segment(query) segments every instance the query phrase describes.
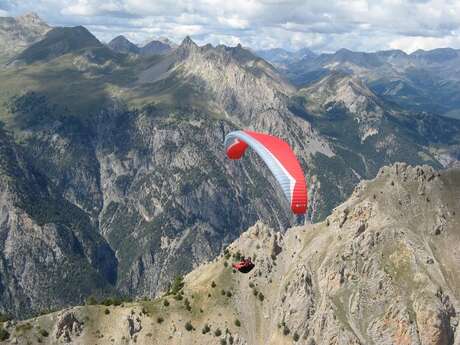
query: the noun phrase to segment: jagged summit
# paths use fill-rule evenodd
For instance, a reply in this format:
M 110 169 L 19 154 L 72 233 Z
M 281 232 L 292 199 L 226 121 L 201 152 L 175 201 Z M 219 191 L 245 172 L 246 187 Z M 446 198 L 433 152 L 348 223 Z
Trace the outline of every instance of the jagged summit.
M 4 60 L 5 62 L 28 46 L 40 40 L 51 28 L 48 24 L 41 19 L 36 13 L 27 13 L 16 18 L 8 17 L 0 17 L 0 65 Z
M 48 26 L 48 25 L 37 13 L 33 12 L 28 12 L 24 14 L 17 17 L 16 16 L 16 20 L 24 25 L 39 25 Z
M 180 47 L 185 47 L 192 46 L 197 47 L 197 44 L 192 40 L 190 36 L 187 35 L 183 40 L 180 45 Z

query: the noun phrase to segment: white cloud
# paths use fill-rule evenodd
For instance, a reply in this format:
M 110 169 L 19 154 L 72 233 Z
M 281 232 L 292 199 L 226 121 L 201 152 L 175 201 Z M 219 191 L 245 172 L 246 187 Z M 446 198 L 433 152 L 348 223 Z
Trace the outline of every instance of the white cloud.
M 163 36 L 179 41 L 186 35 L 190 35 L 199 42 L 223 43 L 230 44 L 236 42 L 256 49 L 274 47 L 282 47 L 290 49 L 309 47 L 319 51 L 333 51 L 343 47 L 351 49 L 368 51 L 395 48 L 410 51 L 448 45 L 459 48 L 460 41 L 457 37 L 460 32 L 460 0 L 250 0 L 37 0 L 0 0 L 0 13 L 17 15 L 27 11 L 35 11 L 53 25 L 86 25 L 101 39 L 107 40 L 119 34 L 123 34 L 132 39 L 139 42 L 149 38 Z
M 221 17 L 218 17 L 218 22 L 231 28 L 239 29 L 243 29 L 248 28 L 249 24 L 247 20 L 239 18 L 238 16 L 224 17 L 219 16 Z
M 415 37 L 403 37 L 396 39 L 389 44 L 392 49 L 400 49 L 410 53 L 415 51 L 419 49 L 428 50 L 437 48 L 452 47 L 460 47 L 460 38 L 456 37 L 426 37 L 419 36 Z

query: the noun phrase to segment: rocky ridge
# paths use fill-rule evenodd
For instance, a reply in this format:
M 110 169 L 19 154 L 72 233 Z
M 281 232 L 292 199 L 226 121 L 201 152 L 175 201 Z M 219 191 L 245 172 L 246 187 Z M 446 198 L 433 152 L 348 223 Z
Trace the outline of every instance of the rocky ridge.
M 357 123 L 361 136 L 361 142 L 367 138 L 378 133 L 381 121 L 385 111 L 380 100 L 358 77 L 339 73 L 335 73 L 327 76 L 316 83 L 306 88 L 301 89 L 299 93 L 305 97 L 307 102 L 307 109 L 314 114 L 324 114 L 337 105 L 341 106 L 347 113 L 352 115 Z
M 0 64 L 7 61 L 14 56 L 30 45 L 40 40 L 52 28 L 47 24 L 35 13 L 28 13 L 16 18 L 8 17 L 0 17 Z
M 184 286 L 178 285 L 174 293 L 154 300 L 109 307 L 99 306 L 77 307 L 18 323 L 10 322 L 4 325 L 14 343 L 23 344 L 39 337 L 43 343 L 56 344 L 63 342 L 59 326 L 65 319 L 76 318 L 82 329 L 69 334 L 74 345 L 96 341 L 100 344 L 165 344 L 245 344 L 402 344 L 454 344 L 458 343 L 459 269 L 460 255 L 458 251 L 460 206 L 457 199 L 460 191 L 460 170 L 436 171 L 429 167 L 412 167 L 400 163 L 382 169 L 374 180 L 361 182 L 349 199 L 341 205 L 322 223 L 292 228 L 283 234 L 259 222 L 226 249 L 224 254 L 212 262 L 201 266 L 185 277 Z M 232 272 L 228 265 L 240 253 L 253 256 L 257 267 L 247 275 Z M 42 329 L 48 330 L 49 337 L 39 336 Z

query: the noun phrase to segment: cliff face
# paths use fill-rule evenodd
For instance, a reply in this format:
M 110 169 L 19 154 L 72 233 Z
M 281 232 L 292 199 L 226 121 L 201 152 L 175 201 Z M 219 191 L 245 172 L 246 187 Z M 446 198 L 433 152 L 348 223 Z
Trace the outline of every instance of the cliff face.
M 202 265 L 185 277 L 184 287 L 176 283 L 170 294 L 155 300 L 131 303 L 116 307 L 93 306 L 77 307 L 18 323 L 10 322 L 4 325 L 12 340 L 22 345 L 39 337 L 43 343 L 58 344 L 66 339 L 74 344 L 86 344 L 96 341 L 100 344 L 193 344 L 303 344 L 457 344 L 458 338 L 459 278 L 459 212 L 460 170 L 438 172 L 428 167 L 409 167 L 403 163 L 381 169 L 374 180 L 361 182 L 350 198 L 320 224 L 296 227 L 282 234 L 259 222 L 228 247 L 226 253 L 210 263 Z M 233 272 L 229 265 L 238 253 L 254 257 L 256 268 L 247 275 Z M 42 336 L 44 329 L 50 337 Z
M 97 232 L 89 217 L 78 208 L 61 197 L 47 178 L 33 168 L 23 156 L 23 153 L 4 132 L 0 130 L 0 245 L 2 256 L 0 263 L 0 294 L 2 302 L 2 311 L 6 310 L 17 315 L 28 314 L 33 310 L 50 309 L 72 301 L 76 302 L 91 291 L 109 292 L 117 278 L 117 261 L 111 248 Z
M 253 156 L 241 163 L 228 161 L 222 153 L 223 134 L 230 130 L 227 124 L 220 122 L 210 122 L 198 114 L 177 114 L 177 116 L 187 116 L 189 120 L 176 122 L 175 118 L 153 119 L 145 112 L 133 120 L 133 125 L 126 133 L 126 140 L 102 141 L 96 152 L 100 167 L 100 189 L 103 196 L 101 212 L 98 219 L 101 232 L 117 253 L 120 262 L 118 287 L 127 293 L 152 296 L 158 288 L 164 287 L 177 273 L 190 270 L 199 262 L 220 252 L 223 244 L 228 243 L 258 218 L 271 224 L 283 227 L 293 221 L 282 195 L 276 191 L 276 182 L 263 171 L 262 163 Z M 113 131 L 110 127 L 100 136 L 108 138 Z M 270 193 L 274 199 L 268 200 L 265 193 Z M 239 211 L 243 206 L 247 212 Z

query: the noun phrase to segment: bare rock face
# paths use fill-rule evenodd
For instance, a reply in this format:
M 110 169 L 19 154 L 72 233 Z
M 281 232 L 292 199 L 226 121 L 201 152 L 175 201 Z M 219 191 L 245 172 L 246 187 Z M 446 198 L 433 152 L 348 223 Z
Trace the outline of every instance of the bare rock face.
M 308 109 L 314 113 L 319 113 L 327 111 L 335 106 L 343 107 L 347 113 L 352 115 L 357 123 L 361 139 L 361 142 L 379 133 L 379 127 L 384 114 L 384 110 L 378 98 L 358 77 L 337 73 L 333 73 L 318 82 L 300 91 L 308 100 Z
M 111 280 L 113 285 L 116 275 L 116 262 L 115 255 L 105 241 L 96 232 L 88 216 L 58 194 L 50 181 L 32 167 L 24 156 L 24 152 L 0 128 L 0 246 L 2 258 L 0 262 L 0 310 L 15 314 L 29 315 L 34 311 L 54 308 L 65 301 L 81 302 L 81 295 L 87 293 L 88 287 L 105 286 Z M 78 223 L 73 217 L 79 218 Z
M 129 315 L 127 319 L 128 326 L 128 330 L 130 337 L 133 337 L 134 335 L 142 330 L 142 326 L 140 318 L 135 316 L 136 315 Z
M 427 166 L 411 167 L 403 163 L 381 169 L 376 180 L 362 182 L 355 190 L 351 198 L 333 212 L 324 223 L 310 227 L 289 229 L 280 244 L 284 249 L 276 259 L 276 266 L 267 265 L 265 257 L 257 252 L 256 274 L 248 279 L 255 279 L 272 309 L 269 319 L 262 318 L 262 333 L 259 338 L 251 336 L 249 342 L 255 344 L 281 344 L 279 332 L 299 335 L 299 344 L 454 344 L 457 340 L 458 320 L 455 312 L 459 309 L 458 280 L 456 272 L 460 271 L 454 242 L 460 241 L 458 210 L 460 206 L 456 195 L 460 195 L 460 175 L 458 169 L 439 173 Z M 262 244 L 272 231 L 258 225 L 237 241 L 234 248 L 244 253 L 251 252 L 252 240 Z M 236 306 L 248 319 L 257 317 L 252 310 Z M 432 230 L 438 228 L 441 223 L 443 230 L 434 235 Z M 421 187 L 427 192 L 423 196 L 417 192 Z M 271 248 L 269 244 L 266 256 L 270 256 Z M 267 275 L 267 280 L 258 278 Z
M 70 312 L 67 312 L 62 315 L 57 323 L 57 327 L 55 335 L 58 340 L 62 338 L 65 342 L 70 343 L 73 336 L 78 337 L 81 333 L 83 329 L 83 323 L 79 321 L 76 317 L 74 313 Z
M 34 13 L 28 13 L 16 18 L 4 17 L 0 17 L 0 63 L 5 62 L 10 58 L 17 54 L 27 47 L 41 39 L 51 28 L 39 17 Z

